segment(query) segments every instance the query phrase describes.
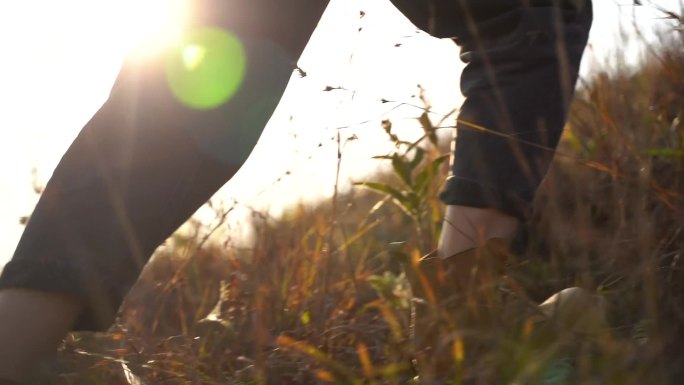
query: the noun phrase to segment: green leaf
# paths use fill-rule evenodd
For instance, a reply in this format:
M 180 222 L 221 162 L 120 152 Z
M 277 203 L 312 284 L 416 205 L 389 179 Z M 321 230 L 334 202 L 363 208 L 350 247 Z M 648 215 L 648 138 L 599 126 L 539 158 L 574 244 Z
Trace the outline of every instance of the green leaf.
M 425 152 L 422 148 L 416 146 L 414 158 L 410 161 L 409 166 L 409 168 L 413 171 L 421 163 L 424 158 Z
M 416 191 L 419 197 L 424 198 L 424 194 L 425 194 L 427 190 L 427 186 L 428 186 L 431 179 L 431 176 L 428 169 L 426 168 L 417 175 L 415 179 L 415 185 Z
M 403 286 L 407 286 L 404 275 L 396 275 L 389 271 L 385 271 L 382 275 L 372 275 L 366 278 L 366 281 L 374 288 L 378 295 L 394 307 L 399 308 L 409 308 L 410 296 L 406 295 Z
M 412 200 L 406 196 L 401 192 L 389 185 L 383 183 L 373 182 L 357 182 L 352 185 L 358 186 L 365 187 L 370 189 L 387 195 L 391 197 L 394 203 L 400 207 L 407 215 L 413 217 L 417 207 L 413 207 Z
M 428 189 L 433 178 L 438 175 L 439 168 L 449 157 L 448 153 L 440 156 L 436 158 L 427 166 L 416 176 L 415 181 L 415 190 L 420 198 L 422 199 L 427 192 Z
M 399 177 L 403 181 L 407 187 L 412 188 L 412 180 L 411 169 L 408 162 L 403 157 L 396 153 L 392 157 L 392 165 L 395 172 Z

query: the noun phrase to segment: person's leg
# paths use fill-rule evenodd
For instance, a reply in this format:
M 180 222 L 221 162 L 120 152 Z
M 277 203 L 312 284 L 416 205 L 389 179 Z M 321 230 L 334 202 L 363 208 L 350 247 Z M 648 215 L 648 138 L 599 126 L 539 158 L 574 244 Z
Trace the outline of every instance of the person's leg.
M 438 37 L 451 38 L 462 48 L 461 58 L 467 64 L 462 74 L 461 89 L 465 99 L 458 118 L 456 146 L 452 172 L 440 197 L 447 206 L 439 248 L 441 256 L 445 258 L 474 247 L 490 238 L 511 238 L 519 222 L 529 216 L 534 195 L 548 168 L 564 125 L 592 19 L 591 0 L 544 0 L 525 2 L 518 0 L 391 0 L 418 27 Z
M 440 246 L 441 255 L 445 258 L 477 245 L 489 238 L 512 238 L 519 221 L 524 221 L 530 215 L 532 201 L 537 189 L 548 169 L 563 128 L 574 90 L 580 63 L 592 20 L 591 2 L 587 0 L 536 1 L 524 6 L 517 1 L 483 1 L 461 0 L 464 27 L 456 27 L 451 31 L 462 50 L 461 58 L 467 63 L 462 75 L 461 86 L 465 99 L 458 117 L 456 147 L 451 175 L 441 196 L 447 207 Z
M 3 385 L 3 379 L 10 379 L 16 381 L 22 380 L 46 359 L 51 359 L 57 346 L 62 340 L 66 332 L 71 329 L 82 306 L 80 301 L 74 297 L 66 295 L 49 293 L 23 289 L 6 289 L 0 291 L 0 349 L 0 385 Z
M 452 37 L 462 50 L 461 58 L 466 64 L 461 80 L 461 89 L 465 99 L 458 116 L 456 144 L 452 172 L 440 197 L 447 206 L 437 256 L 431 253 L 411 268 L 413 295 L 419 299 L 416 311 L 415 340 L 422 379 L 429 383 L 449 383 L 454 368 L 449 339 L 454 329 L 440 327 L 451 317 L 461 314 L 473 298 L 468 294 L 480 289 L 491 294 L 492 281 L 487 283 L 502 266 L 502 260 L 508 253 L 505 240 L 512 237 L 519 223 L 529 217 L 535 192 L 548 169 L 563 128 L 578 74 L 580 60 L 587 40 L 592 18 L 591 0 L 543 0 L 523 2 L 519 0 L 391 0 L 419 27 L 438 37 Z
M 187 45 L 193 49 L 201 45 L 206 61 L 216 57 L 210 40 L 202 40 L 207 27 L 220 28 L 223 32 L 208 35 L 236 38 L 245 56 L 245 70 L 237 92 L 227 101 L 213 108 L 195 109 L 173 89 L 171 69 L 182 65 L 203 66 L 204 62 L 185 63 L 182 48 L 170 50 L 156 57 L 125 64 L 109 99 L 85 127 L 61 160 L 32 215 L 11 261 L 6 265 L 0 280 L 0 378 L 22 382 L 41 357 L 53 350 L 68 330 L 106 330 L 112 322 L 118 307 L 154 250 L 236 172 L 250 152 L 285 88 L 296 63 L 327 4 L 327 0 L 203 0 L 194 3 L 199 7 L 198 20 L 193 27 Z
M 494 208 L 482 208 L 458 205 L 447 205 L 445 211 L 442 230 L 438 246 L 439 254 L 442 258 L 448 258 L 462 252 L 476 247 L 489 239 L 497 238 L 502 239 L 511 239 L 514 235 L 520 222 L 518 218 L 504 213 Z

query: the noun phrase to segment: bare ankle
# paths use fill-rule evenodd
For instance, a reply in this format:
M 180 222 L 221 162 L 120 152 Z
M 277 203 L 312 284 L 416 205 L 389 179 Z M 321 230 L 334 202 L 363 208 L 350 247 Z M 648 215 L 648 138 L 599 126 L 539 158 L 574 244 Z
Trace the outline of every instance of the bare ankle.
M 489 239 L 498 238 L 508 239 L 512 238 L 519 224 L 519 220 L 496 209 L 449 205 L 446 209 L 444 222 L 439 244 L 439 254 L 445 258 L 475 247 L 482 244 Z
M 43 362 L 53 356 L 64 336 L 69 332 L 81 310 L 82 304 L 76 299 L 66 295 L 19 289 L 5 289 L 0 291 L 0 353 L 0 379 L 21 383 Z

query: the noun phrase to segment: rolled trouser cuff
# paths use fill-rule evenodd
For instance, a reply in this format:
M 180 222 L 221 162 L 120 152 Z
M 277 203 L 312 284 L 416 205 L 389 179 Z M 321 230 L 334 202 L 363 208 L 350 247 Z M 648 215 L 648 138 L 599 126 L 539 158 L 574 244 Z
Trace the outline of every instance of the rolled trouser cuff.
M 499 188 L 472 180 L 462 179 L 452 176 L 447 179 L 445 188 L 439 196 L 442 202 L 447 205 L 454 205 L 481 208 L 486 208 L 497 209 L 503 213 L 514 217 L 524 222 L 528 219 L 531 214 L 532 210 L 531 200 L 529 196 L 532 192 L 525 194 Z
M 522 220 L 529 218 L 535 193 L 546 174 L 561 136 L 573 96 L 582 56 L 592 22 L 591 2 L 587 1 L 541 1 L 530 5 L 514 7 L 494 18 L 476 19 L 477 33 L 465 33 L 455 39 L 462 49 L 461 58 L 466 64 L 461 77 L 461 89 L 465 99 L 459 113 L 452 177 L 448 180 L 441 198 L 445 204 L 498 209 Z

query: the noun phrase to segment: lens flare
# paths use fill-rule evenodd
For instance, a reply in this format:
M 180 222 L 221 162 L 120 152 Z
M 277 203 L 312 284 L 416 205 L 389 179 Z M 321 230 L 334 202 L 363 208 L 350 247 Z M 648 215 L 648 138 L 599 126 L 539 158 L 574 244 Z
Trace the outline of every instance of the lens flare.
M 247 58 L 244 47 L 237 37 L 219 28 L 200 28 L 188 31 L 177 46 L 172 49 L 167 58 L 166 69 L 166 75 L 169 86 L 175 97 L 186 106 L 197 109 L 211 109 L 226 103 L 239 89 L 244 79 L 247 65 Z
M 129 58 L 144 60 L 157 55 L 179 41 L 190 21 L 194 10 L 192 0 L 119 0 L 104 7 L 100 6 L 95 8 L 103 8 L 100 22 L 107 26 L 106 30 L 111 31 L 110 37 L 114 45 L 123 48 Z M 78 29 L 78 33 L 82 33 L 82 29 Z

